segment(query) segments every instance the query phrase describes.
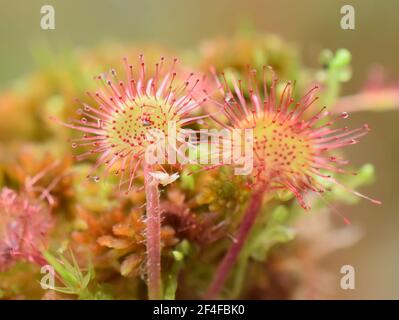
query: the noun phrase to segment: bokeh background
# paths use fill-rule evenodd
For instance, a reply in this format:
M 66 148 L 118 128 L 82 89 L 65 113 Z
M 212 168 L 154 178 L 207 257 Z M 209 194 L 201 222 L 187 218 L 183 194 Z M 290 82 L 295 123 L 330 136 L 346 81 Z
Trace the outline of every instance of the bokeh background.
M 43 42 L 53 48 L 72 50 L 81 47 L 97 46 L 109 42 L 155 42 L 184 49 L 195 46 L 204 39 L 221 35 L 233 36 L 239 28 L 251 27 L 258 31 L 277 34 L 297 47 L 305 64 L 311 66 L 317 66 L 319 52 L 324 48 L 336 49 L 343 47 L 349 49 L 353 56 L 353 79 L 344 85 L 344 93 L 354 93 L 361 88 L 370 69 L 377 65 L 383 66 L 389 83 L 399 85 L 398 43 L 397 39 L 399 2 L 395 0 L 376 1 L 372 0 L 345 1 L 291 0 L 270 1 L 266 0 L 208 0 L 194 1 L 172 0 L 162 1 L 158 0 L 132 1 L 124 0 L 57 0 L 0 0 L 0 89 L 9 86 L 19 77 L 35 69 L 33 48 Z M 383 201 L 383 205 L 377 207 L 364 200 L 355 206 L 342 209 L 354 224 L 361 226 L 366 232 L 362 240 L 350 248 L 336 253 L 324 261 L 325 267 L 338 275 L 341 265 L 350 264 L 356 268 L 356 290 L 338 290 L 337 298 L 358 299 L 399 299 L 399 200 L 398 193 L 399 169 L 398 131 L 399 111 L 390 111 L 385 113 L 371 112 L 358 113 L 352 116 L 353 126 L 367 122 L 374 129 L 364 142 L 348 149 L 348 157 L 356 164 L 371 162 L 376 166 L 377 182 L 365 192 Z M 53 4 L 56 11 L 56 29 L 47 31 L 40 30 L 40 7 L 45 4 Z M 356 14 L 356 30 L 342 30 L 340 26 L 340 8 L 345 4 L 354 5 Z

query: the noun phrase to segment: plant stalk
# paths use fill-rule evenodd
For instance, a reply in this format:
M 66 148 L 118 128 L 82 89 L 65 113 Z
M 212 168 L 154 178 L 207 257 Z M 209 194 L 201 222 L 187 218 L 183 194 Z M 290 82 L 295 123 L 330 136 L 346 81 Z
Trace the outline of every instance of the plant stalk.
M 158 187 L 159 183 L 150 173 L 151 171 L 151 167 L 144 163 L 144 179 L 146 198 L 146 235 L 147 257 L 147 274 L 148 296 L 150 300 L 160 300 L 162 293 L 161 268 L 161 221 L 160 198 Z
M 205 295 L 205 299 L 215 299 L 219 294 L 238 257 L 253 226 L 256 220 L 257 216 L 262 204 L 263 196 L 267 187 L 265 185 L 264 187 L 255 191 L 251 198 L 241 223 L 235 240 L 219 265 L 215 275 Z

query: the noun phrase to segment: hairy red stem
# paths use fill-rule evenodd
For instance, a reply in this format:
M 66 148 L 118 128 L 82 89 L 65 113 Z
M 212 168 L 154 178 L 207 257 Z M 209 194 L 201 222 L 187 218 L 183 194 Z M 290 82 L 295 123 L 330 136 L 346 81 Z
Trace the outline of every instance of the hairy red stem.
M 205 299 L 215 299 L 219 294 L 236 261 L 238 256 L 242 249 L 255 221 L 261 206 L 264 193 L 265 193 L 266 187 L 264 187 L 256 191 L 252 196 L 239 228 L 238 233 L 234 241 L 218 267 L 212 282 L 205 295 Z
M 161 271 L 161 221 L 160 198 L 158 187 L 158 181 L 150 175 L 151 169 L 148 165 L 144 164 L 144 178 L 146 198 L 146 234 L 147 256 L 148 296 L 150 300 L 157 300 L 161 299 L 162 292 Z

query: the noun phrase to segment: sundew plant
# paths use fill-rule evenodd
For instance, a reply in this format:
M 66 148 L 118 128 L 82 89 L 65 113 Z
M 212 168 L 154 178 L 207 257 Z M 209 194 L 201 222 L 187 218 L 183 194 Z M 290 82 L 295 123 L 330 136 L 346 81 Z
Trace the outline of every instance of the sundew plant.
M 319 259 L 337 249 L 351 246 L 361 235 L 351 220 L 350 206 L 362 200 L 379 209 L 379 195 L 368 195 L 366 186 L 374 182 L 374 167 L 365 158 L 360 166 L 353 165 L 345 150 L 364 142 L 380 128 L 351 124 L 351 114 L 366 109 L 378 108 L 382 104 L 395 106 L 396 101 L 387 101 L 386 88 L 345 96 L 341 96 L 341 86 L 351 78 L 351 54 L 347 49 L 323 50 L 313 67 L 304 65 L 292 45 L 275 36 L 253 33 L 228 38 L 210 39 L 198 49 L 182 50 L 140 43 L 111 45 L 59 54 L 41 48 L 37 70 L 21 79 L 18 86 L 7 88 L 0 93 L 0 126 L 0 297 L 6 299 L 271 299 L 322 298 L 333 297 L 336 279 L 319 266 Z M 334 232 L 340 239 L 329 239 L 338 245 L 319 245 L 317 254 L 311 255 L 312 246 Z

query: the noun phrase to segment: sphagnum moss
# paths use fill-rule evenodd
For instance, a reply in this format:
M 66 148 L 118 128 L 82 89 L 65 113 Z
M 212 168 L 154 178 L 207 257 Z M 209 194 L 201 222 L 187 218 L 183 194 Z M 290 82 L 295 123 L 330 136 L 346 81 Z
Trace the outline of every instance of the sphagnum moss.
M 259 41 L 231 39 L 232 46 L 219 45 L 217 40 L 204 49 L 217 51 L 217 59 L 203 54 L 196 57 L 196 65 L 207 71 L 212 63 L 218 72 L 225 71 L 228 87 L 220 99 L 216 97 L 205 104 L 218 114 L 225 112 L 232 118 L 222 123 L 233 128 L 253 128 L 256 137 L 255 170 L 248 178 L 231 179 L 217 171 L 204 170 L 197 174 L 181 176 L 177 183 L 156 188 L 152 184 L 148 194 L 161 193 L 160 210 L 152 210 L 157 218 L 162 210 L 164 233 L 160 235 L 166 246 L 162 251 L 162 273 L 168 297 L 197 298 L 201 296 L 209 279 L 215 274 L 215 266 L 228 248 L 230 238 L 245 239 L 246 230 L 251 230 L 251 219 L 261 212 L 242 253 L 237 269 L 242 268 L 232 279 L 234 297 L 263 299 L 277 297 L 278 288 L 284 287 L 284 298 L 294 297 L 297 290 L 306 292 L 306 273 L 310 272 L 300 264 L 290 262 L 295 256 L 284 248 L 292 246 L 307 251 L 296 234 L 286 244 L 277 248 L 276 243 L 284 243 L 289 240 L 270 239 L 271 229 L 280 227 L 299 232 L 293 217 L 303 219 L 302 210 L 293 197 L 293 190 L 301 205 L 314 211 L 331 210 L 340 203 L 352 204 L 357 199 L 334 181 L 341 181 L 352 189 L 371 182 L 374 170 L 360 171 L 357 177 L 348 174 L 340 177 L 345 163 L 341 147 L 350 145 L 368 131 L 367 127 L 356 129 L 334 129 L 324 125 L 335 119 L 347 118 L 346 112 L 364 106 L 377 111 L 379 102 L 371 95 L 361 94 L 361 99 L 345 99 L 340 103 L 336 86 L 341 84 L 343 78 L 329 79 L 340 73 L 332 63 L 323 64 L 323 70 L 310 69 L 300 65 L 298 58 L 282 41 L 280 45 L 266 36 Z M 159 71 L 161 63 L 142 66 L 140 58 L 132 76 L 129 63 L 124 63 L 128 79 L 121 84 L 115 71 L 97 78 L 100 87 L 90 95 L 96 102 L 92 105 L 83 96 L 92 74 L 115 64 L 115 57 L 137 55 L 139 49 L 128 46 L 107 47 L 105 52 L 89 50 L 68 56 L 67 61 L 59 56 L 30 76 L 23 79 L 24 87 L 12 88 L 3 93 L 0 99 L 4 108 L 1 119 L 0 187 L 18 189 L 10 192 L 36 205 L 35 198 L 42 192 L 36 188 L 24 194 L 21 177 L 31 175 L 29 162 L 33 161 L 26 153 L 24 147 L 31 144 L 43 155 L 48 148 L 60 157 L 68 156 L 70 152 L 61 141 L 66 135 L 78 151 L 87 150 L 64 168 L 40 181 L 35 187 L 46 188 L 56 181 L 56 186 L 45 201 L 54 200 L 51 208 L 56 228 L 48 242 L 50 252 L 60 245 L 71 245 L 80 266 L 68 271 L 53 259 L 61 279 L 58 284 L 71 274 L 89 276 L 90 294 L 83 294 L 74 288 L 61 291 L 69 297 L 98 299 L 110 297 L 102 289 L 116 299 L 145 298 L 146 292 L 143 280 L 148 272 L 140 265 L 158 268 L 155 257 L 147 259 L 147 221 L 143 218 L 152 211 L 139 208 L 146 198 L 142 188 L 143 171 L 140 153 L 149 143 L 142 135 L 150 128 L 163 128 L 163 119 L 169 122 L 175 110 L 168 108 L 174 99 L 167 92 L 175 93 L 174 107 L 181 101 L 186 106 L 195 101 L 190 99 L 202 91 L 199 82 L 193 90 L 197 78 L 176 67 L 177 73 L 170 69 Z M 19 263 L 0 275 L 0 292 L 6 298 L 46 298 L 36 281 L 38 270 L 34 263 Z M 260 69 L 263 64 L 272 65 L 282 80 L 296 79 L 295 94 L 291 84 L 262 81 L 263 72 L 245 83 L 230 79 L 230 75 L 245 77 L 248 63 Z M 322 86 L 320 95 L 337 100 L 327 104 L 331 117 L 321 110 L 322 119 L 312 118 L 311 94 L 303 94 L 317 78 Z M 72 131 L 45 121 L 50 113 L 65 120 L 74 110 L 68 106 L 74 96 L 84 102 L 78 110 L 78 119 L 65 123 Z M 205 124 L 191 123 L 206 115 L 201 109 L 190 115 L 190 108 L 182 108 L 186 111 L 178 115 L 179 128 L 188 125 L 196 129 L 207 128 Z M 28 161 L 17 169 L 8 163 L 17 154 L 25 154 Z M 283 222 L 273 220 L 275 206 L 283 207 L 287 214 Z M 147 59 L 169 50 L 149 50 L 139 44 Z M 188 242 L 191 249 L 182 261 L 180 249 L 182 244 Z M 115 249 L 131 240 L 138 250 Z M 317 263 L 304 254 L 303 265 L 313 266 Z M 5 230 L 10 219 L 0 219 L 0 229 Z M 339 64 L 344 74 L 349 67 L 347 59 Z M 397 89 L 389 88 L 388 92 L 393 104 Z M 82 182 L 85 172 L 93 180 L 101 183 Z M 320 244 L 320 236 L 315 234 L 309 242 Z M 96 269 L 96 274 L 78 270 L 90 270 L 90 260 Z M 208 80 L 205 87 L 211 94 L 215 90 Z M 91 223 L 80 217 L 79 212 L 86 212 Z M 8 243 L 6 233 L 1 234 L 0 243 Z M 263 101 L 272 101 L 271 83 L 275 91 L 274 104 Z M 237 235 L 236 229 L 246 205 L 243 219 Z M 33 293 L 25 287 L 29 283 L 37 287 Z M 287 276 L 296 279 L 294 284 L 286 284 Z M 317 245 L 318 249 L 327 253 L 327 245 Z M 137 191 L 126 196 L 117 190 Z M 0 260 L 4 259 L 9 251 L 1 250 Z M 160 173 L 150 171 L 152 178 L 161 177 Z M 137 208 L 141 214 L 137 219 L 132 215 Z M 289 104 L 290 97 L 302 105 Z M 114 170 L 116 177 L 103 177 Z M 159 290 L 153 285 L 151 291 L 157 295 Z M 68 179 L 58 180 L 67 171 Z M 294 149 L 302 151 L 294 159 Z M 321 197 L 321 188 L 327 191 L 332 190 Z M 242 97 L 237 106 L 233 100 Z M 329 231 L 317 226 L 323 234 Z M 290 269 L 284 276 L 284 265 Z M 248 279 L 243 265 L 248 267 Z M 266 185 L 265 192 L 257 192 Z M 33 234 L 41 228 L 29 230 Z M 245 283 L 243 289 L 236 283 Z M 77 138 L 76 131 L 84 134 Z M 97 283 L 107 288 L 95 287 Z M 75 160 L 87 160 L 80 164 Z M 307 110 L 300 114 L 306 104 Z M 310 229 L 305 221 L 305 229 Z

